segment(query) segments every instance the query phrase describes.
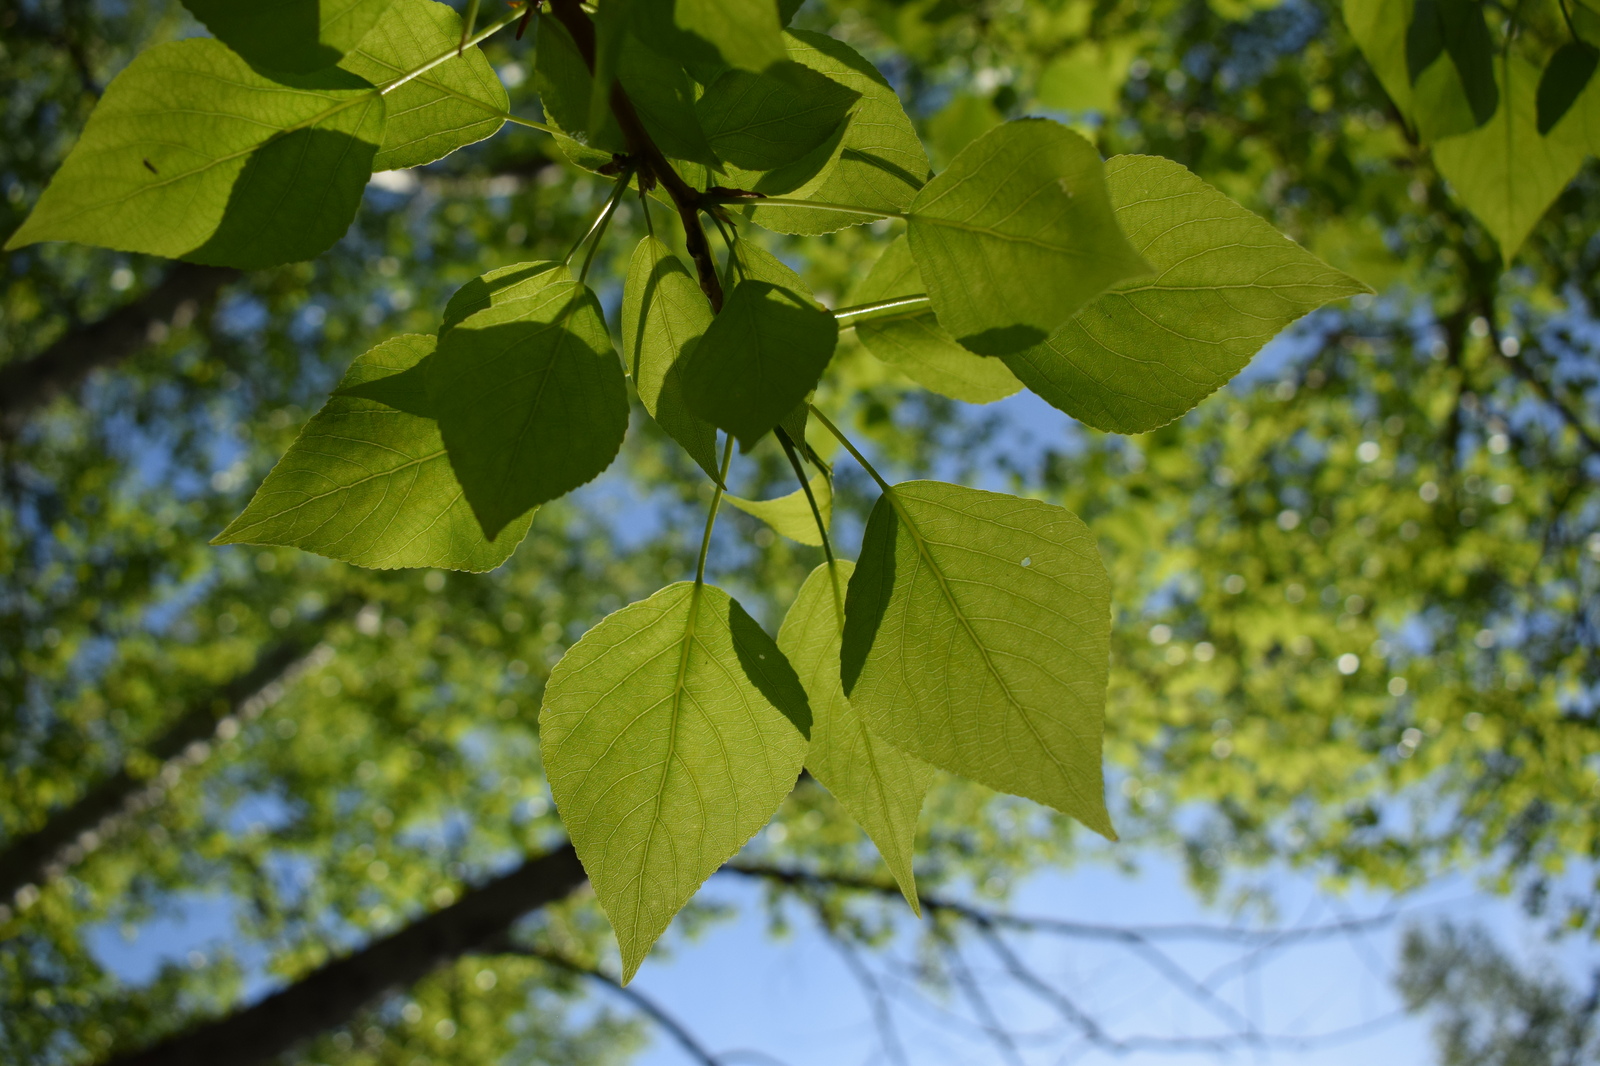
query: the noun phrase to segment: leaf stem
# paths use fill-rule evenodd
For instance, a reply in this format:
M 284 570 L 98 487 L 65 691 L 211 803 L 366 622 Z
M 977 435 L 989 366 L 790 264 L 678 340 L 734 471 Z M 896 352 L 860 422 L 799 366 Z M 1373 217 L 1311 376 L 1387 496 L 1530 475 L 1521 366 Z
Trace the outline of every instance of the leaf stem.
M 852 456 L 878 484 L 883 492 L 893 498 L 893 489 L 865 457 L 832 421 L 813 404 L 807 404 L 809 410 L 839 442 L 843 445 Z
M 842 630 L 844 616 L 843 598 L 839 586 L 836 563 L 827 527 L 794 445 L 785 430 L 781 426 L 776 428 L 776 436 L 786 455 L 795 473 L 813 514 L 832 582 L 837 619 Z
M 812 209 L 865 216 L 880 219 L 894 218 L 904 220 L 910 217 L 908 213 L 796 198 L 755 196 L 719 196 L 710 194 L 705 198 L 709 201 L 745 207 L 784 207 Z
M 926 293 L 902 296 L 839 309 L 832 311 L 841 329 L 852 328 L 861 322 L 910 317 L 928 310 L 931 306 L 931 300 Z
M 456 57 L 466 48 L 477 44 L 523 16 L 523 11 L 517 10 L 502 17 L 469 38 L 464 39 L 458 48 L 448 50 L 425 63 L 376 88 L 380 95 L 384 95 L 440 65 Z
M 564 262 L 569 262 L 573 255 L 586 240 L 591 241 L 578 277 L 580 283 L 584 282 L 602 238 L 616 207 L 627 190 L 632 177 L 632 169 L 625 169 L 619 177 L 612 193 L 589 231 L 569 252 Z
M 519 117 L 508 112 L 498 112 L 494 113 L 505 121 L 521 126 L 541 131 L 554 136 L 558 131 L 549 125 Z
M 715 485 L 699 552 L 695 580 L 696 588 L 704 584 L 704 575 L 709 549 L 711 536 L 730 468 L 733 443 L 733 436 L 729 433 L 726 437 L 718 483 Z
M 456 55 L 461 55 L 465 48 L 467 40 L 472 33 L 478 17 L 480 6 L 480 0 L 469 0 L 463 23 L 463 27 L 460 44 Z

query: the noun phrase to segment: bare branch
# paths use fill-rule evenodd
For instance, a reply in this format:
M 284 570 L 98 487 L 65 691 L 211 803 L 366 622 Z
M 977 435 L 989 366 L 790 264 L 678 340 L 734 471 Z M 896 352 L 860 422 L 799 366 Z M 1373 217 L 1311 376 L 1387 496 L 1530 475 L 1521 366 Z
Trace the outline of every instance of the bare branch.
M 970 1004 L 981 1025 L 1006 1060 L 1019 1066 L 1023 1066 L 1023 1061 L 1012 1034 L 1002 1026 L 993 1008 L 979 986 L 955 943 L 951 942 L 945 946 L 944 955 L 956 984 Z

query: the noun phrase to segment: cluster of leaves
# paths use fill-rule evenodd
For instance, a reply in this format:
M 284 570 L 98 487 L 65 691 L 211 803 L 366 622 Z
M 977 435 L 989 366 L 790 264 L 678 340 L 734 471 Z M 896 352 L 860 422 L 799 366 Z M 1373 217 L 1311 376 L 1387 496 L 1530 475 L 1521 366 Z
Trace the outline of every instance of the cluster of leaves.
M 627 978 L 697 886 L 768 820 L 804 766 L 831 789 L 879 843 L 914 907 L 909 838 L 934 766 L 1048 804 L 1113 837 L 1100 775 L 1111 587 L 1087 527 L 1058 505 L 933 482 L 887 483 L 810 399 L 846 330 L 927 388 L 964 400 L 992 400 L 1024 386 L 1092 427 L 1135 433 L 1172 421 L 1229 379 L 1278 331 L 1312 308 L 1363 289 L 1176 164 L 1158 157 L 1101 157 L 1079 133 L 1047 119 L 1015 119 L 976 138 L 937 176 L 889 83 L 842 41 L 783 28 L 787 12 L 769 0 L 607 0 L 592 17 L 571 0 L 553 0 L 537 24 L 536 78 L 546 122 L 515 118 L 476 41 L 534 13 L 513 11 L 480 31 L 434 0 L 368 0 L 299 21 L 192 4 L 214 35 L 149 48 L 111 84 L 75 148 L 8 247 L 61 239 L 250 269 L 316 256 L 345 232 L 372 171 L 427 164 L 514 121 L 548 131 L 574 164 L 616 178 L 577 274 L 556 260 L 508 264 L 484 273 L 451 296 L 432 335 L 396 336 L 361 356 L 220 541 L 293 546 L 363 566 L 491 570 L 509 558 L 543 506 L 595 477 L 614 460 L 628 427 L 628 377 L 646 408 L 715 485 L 696 577 L 610 615 L 573 646 L 551 676 L 540 717 L 543 761 L 566 825 L 619 938 Z M 801 484 L 790 498 L 736 504 L 826 552 L 774 640 L 703 571 L 736 440 L 746 453 L 775 440 Z M 826 309 L 791 269 L 737 234 L 739 217 L 777 232 L 813 234 L 880 219 L 904 221 L 847 308 Z M 642 239 L 627 270 L 619 356 L 587 272 L 616 206 L 630 189 L 672 205 L 682 232 Z M 824 510 L 832 470 L 806 435 L 819 424 L 867 468 L 881 489 L 854 569 L 833 559 Z M 729 254 L 717 264 L 701 216 L 722 231 Z

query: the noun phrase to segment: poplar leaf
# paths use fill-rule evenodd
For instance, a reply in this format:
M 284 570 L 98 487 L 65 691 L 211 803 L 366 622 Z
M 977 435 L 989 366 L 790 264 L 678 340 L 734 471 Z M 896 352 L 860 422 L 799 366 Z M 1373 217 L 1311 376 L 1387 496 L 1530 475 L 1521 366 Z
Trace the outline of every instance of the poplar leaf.
M 332 65 L 360 43 L 389 7 L 392 0 L 388 0 L 186 0 L 184 4 L 216 37 L 253 67 L 271 71 L 307 73 Z
M 309 422 L 254 495 L 246 509 L 212 542 L 287 545 L 369 568 L 433 567 L 478 572 L 490 571 L 505 561 L 527 533 L 533 514 L 524 515 L 493 543 L 485 539 L 450 465 L 437 424 L 427 413 L 426 392 L 406 379 L 434 352 L 434 337 L 407 334 L 386 341 L 356 359 L 333 396 Z
M 515 517 L 594 478 L 613 461 L 625 434 L 629 414 L 624 377 L 596 296 L 558 263 L 531 263 L 500 274 L 489 287 L 488 306 L 467 314 L 443 333 L 427 377 L 428 387 L 451 462 L 485 534 L 494 540 Z
M 747 451 L 797 406 L 818 383 L 837 345 L 838 325 L 832 314 L 801 294 L 764 281 L 748 280 L 736 284 L 723 307 L 689 355 L 683 378 L 684 395 L 692 412 L 736 437 Z
M 1101 160 L 1088 141 L 1061 124 L 1042 119 L 1022 119 L 996 127 L 959 152 L 948 169 L 924 186 L 910 207 L 909 242 L 941 325 L 961 343 L 980 354 L 999 355 L 1036 344 L 1108 285 L 1149 270 L 1118 227 L 1107 196 Z
M 662 57 L 629 34 L 623 38 L 617 76 L 650 134 L 667 156 L 712 165 L 718 164 L 718 159 L 702 128 L 696 108 L 695 86 L 681 64 Z
M 635 0 L 633 7 L 635 33 L 654 48 L 687 64 L 706 66 L 721 64 L 759 73 L 784 59 L 782 28 L 775 0 Z
M 827 35 L 797 30 L 785 35 L 790 58 L 861 95 L 850 120 L 843 131 L 836 157 L 813 179 L 786 193 L 790 196 L 885 211 L 900 211 L 908 206 L 929 177 L 929 163 L 920 139 L 901 105 L 899 97 L 873 65 L 847 45 Z M 830 211 L 755 206 L 747 209 L 750 219 L 766 228 L 784 233 L 819 234 L 871 221 L 869 217 Z
M 1495 238 L 1504 261 L 1509 262 L 1547 209 L 1578 171 L 1588 151 L 1579 123 L 1560 123 L 1548 138 L 1538 135 L 1536 98 L 1539 69 L 1520 56 L 1507 53 L 1497 58 L 1494 65 L 1500 80 L 1501 105 L 1487 124 L 1474 132 L 1438 141 L 1433 150 L 1434 162 L 1461 201 Z
M 874 734 L 843 693 L 839 674 L 843 590 L 856 564 L 840 560 L 831 574 L 828 564 L 817 567 L 806 580 L 780 627 L 778 643 L 804 685 L 813 715 L 810 745 L 805 758 L 806 769 L 834 795 L 874 842 L 914 912 L 921 914 L 913 870 L 914 842 L 918 817 L 934 773 L 930 766 Z
M 771 170 L 794 162 L 832 138 L 848 118 L 859 93 L 799 63 L 788 62 L 764 75 L 736 69 L 725 72 L 709 86 L 695 107 L 701 124 L 717 156 L 736 167 L 754 171 Z
M 858 563 L 849 585 L 841 654 L 841 680 L 852 705 L 876 734 L 933 765 L 1061 810 L 1108 838 L 1116 838 L 1104 803 L 1101 750 L 1109 651 L 1109 581 L 1089 529 L 1070 511 L 1041 502 L 929 481 L 900 483 L 878 500 L 869 518 Z
M 8 250 L 45 240 L 62 240 L 251 270 L 316 256 L 343 236 L 359 204 L 384 128 L 384 99 L 358 76 L 333 67 L 310 75 L 263 76 L 216 39 L 195 38 L 157 45 L 143 52 L 109 85 L 76 144 L 21 227 L 8 239 Z
M 1052 405 L 1095 428 L 1120 433 L 1144 432 L 1177 418 L 1235 375 L 1270 339 L 1295 320 L 1326 302 L 1369 290 L 1365 285 L 1330 267 L 1175 162 L 1152 156 L 1117 156 L 1106 162 L 1106 182 L 1119 224 L 1156 274 L 1119 282 L 1093 300 L 1042 344 L 1003 359 L 1021 381 Z
M 804 759 L 812 716 L 798 678 L 778 647 L 733 598 L 714 586 L 678 583 L 606 617 L 573 646 L 550 674 L 539 719 L 542 759 L 561 818 L 619 940 L 624 981 L 630 980 L 657 938 L 702 883 L 764 824 L 793 787 Z
M 500 129 L 509 106 L 507 94 L 480 48 L 474 46 L 395 89 L 386 96 L 387 119 L 382 143 L 373 164 L 373 170 L 405 169 L 430 163 L 458 149 L 491 136 Z M 369 34 L 339 65 L 377 85 L 387 83 L 459 46 L 462 29 L 461 19 L 448 5 L 430 0 L 395 0 Z
M 665 244 L 652 236 L 644 237 L 634 251 L 625 283 L 622 307 L 623 354 L 643 406 L 660 425 L 715 482 L 720 482 L 715 426 L 692 413 L 683 395 L 683 369 L 689 353 L 714 319 L 710 304 L 689 272 Z
M 534 74 L 535 87 L 547 119 L 580 148 L 577 164 L 588 167 L 589 161 L 581 157 L 584 149 L 609 154 L 626 152 L 626 142 L 614 118 L 608 110 L 600 115 L 596 127 L 590 127 L 591 103 L 595 94 L 594 79 L 586 61 L 564 26 L 554 17 L 538 19 Z
M 927 389 L 960 401 L 979 404 L 997 401 L 1022 389 L 1022 384 L 1000 358 L 979 355 L 958 344 L 941 326 L 930 307 L 904 317 L 862 321 L 856 325 L 857 335 L 870 352 Z M 891 242 L 871 271 L 852 293 L 851 303 L 864 304 L 924 293 L 925 287 L 905 236 Z
M 778 533 L 801 544 L 818 547 L 823 543 L 810 502 L 804 490 L 798 489 L 788 494 L 771 500 L 752 500 L 728 494 L 723 499 L 732 506 L 763 521 Z M 808 483 L 825 527 L 830 523 L 833 499 L 830 479 L 824 474 L 819 473 L 810 478 Z

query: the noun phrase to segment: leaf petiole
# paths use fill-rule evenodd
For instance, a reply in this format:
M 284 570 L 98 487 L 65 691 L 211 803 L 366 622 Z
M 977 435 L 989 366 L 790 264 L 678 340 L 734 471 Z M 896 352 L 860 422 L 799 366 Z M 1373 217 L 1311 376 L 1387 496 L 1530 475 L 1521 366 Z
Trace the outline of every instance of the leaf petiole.
M 822 518 L 819 507 L 796 450 L 786 431 L 780 425 L 775 433 L 801 486 L 811 510 L 819 535 L 831 578 L 838 623 L 842 629 L 844 618 L 844 604 L 838 580 L 837 569 L 826 524 Z
M 711 202 L 731 204 L 746 207 L 785 207 L 811 209 L 864 216 L 880 219 L 894 218 L 904 220 L 910 217 L 907 213 L 795 198 L 777 197 L 723 196 L 709 195 L 705 198 Z
M 697 588 L 704 583 L 704 575 L 712 533 L 730 468 L 733 445 L 733 438 L 730 433 L 726 438 L 718 482 L 714 487 L 713 495 L 709 510 L 698 557 L 695 582 Z
M 842 329 L 852 328 L 864 321 L 877 321 L 916 316 L 930 309 L 931 303 L 928 294 L 912 294 L 834 310 L 833 314 Z
M 569 251 L 563 262 L 569 263 L 578 250 L 587 240 L 590 244 L 580 271 L 578 281 L 583 282 L 591 265 L 601 240 L 617 205 L 629 186 L 633 173 L 631 169 L 622 172 L 615 185 L 612 193 L 589 229 Z
M 893 500 L 893 489 L 865 457 L 831 420 L 813 404 L 808 403 L 807 406 L 810 411 L 880 486 L 881 490 Z

